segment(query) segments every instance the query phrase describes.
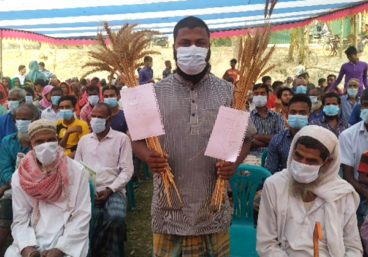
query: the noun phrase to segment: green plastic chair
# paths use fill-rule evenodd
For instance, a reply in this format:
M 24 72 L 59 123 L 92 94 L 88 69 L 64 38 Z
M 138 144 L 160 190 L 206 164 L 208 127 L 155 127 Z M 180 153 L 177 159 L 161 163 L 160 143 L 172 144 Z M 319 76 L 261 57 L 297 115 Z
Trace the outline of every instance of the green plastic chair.
M 254 198 L 260 183 L 267 177 L 271 176 L 271 173 L 266 169 L 262 167 L 253 165 L 241 164 L 236 170 L 234 175 L 230 178 L 229 182 L 231 187 L 234 206 L 234 210 L 232 224 L 229 230 L 230 238 L 230 257 L 258 257 L 256 250 L 256 230 L 254 224 L 254 211 L 253 206 Z
M 267 150 L 266 148 L 262 154 L 261 159 L 261 166 L 264 167 L 265 167 L 265 163 L 267 156 L 268 152 L 268 148 Z
M 134 193 L 133 180 L 130 180 L 126 186 L 126 193 L 128 202 L 128 206 L 131 211 L 134 211 L 136 208 L 135 198 Z

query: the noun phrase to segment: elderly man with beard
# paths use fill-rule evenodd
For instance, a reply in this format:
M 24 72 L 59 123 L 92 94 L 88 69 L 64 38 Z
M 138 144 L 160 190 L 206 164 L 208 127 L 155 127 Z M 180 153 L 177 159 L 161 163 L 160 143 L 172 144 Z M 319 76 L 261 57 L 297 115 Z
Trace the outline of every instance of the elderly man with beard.
M 11 177 L 16 169 L 17 157 L 28 153 L 29 149 L 29 139 L 27 131 L 29 124 L 33 121 L 39 118 L 39 113 L 36 107 L 31 104 L 23 104 L 17 110 L 15 116 L 17 132 L 9 135 L 3 138 L 0 148 L 0 221 L 0 252 L 2 252 L 7 237 L 10 233 L 10 227 L 12 220 L 12 213 L 10 183 Z
M 13 221 L 11 229 L 14 242 L 6 251 L 5 257 L 33 257 L 37 256 L 48 257 L 83 257 L 87 256 L 89 243 L 88 237 L 89 231 L 89 223 L 91 215 L 91 204 L 88 180 L 83 166 L 65 155 L 63 149 L 58 146 L 55 122 L 41 119 L 30 124 L 28 130 L 32 150 L 23 158 L 11 181 L 12 191 Z
M 154 187 L 152 205 L 153 253 L 154 257 L 173 256 L 229 256 L 229 240 L 228 229 L 230 225 L 232 211 L 227 197 L 220 211 L 210 206 L 210 200 L 218 177 L 228 180 L 234 172 L 238 164 L 243 161 L 250 148 L 250 137 L 246 136 L 239 158 L 235 163 L 222 163 L 213 158 L 207 157 L 203 154 L 209 139 L 220 106 L 233 106 L 233 85 L 215 76 L 209 72 L 210 47 L 209 29 L 201 19 L 192 16 L 183 19 L 177 23 L 174 29 L 174 55 L 177 66 L 177 73 L 162 80 L 154 86 L 165 129 L 165 135 L 159 137 L 160 142 L 167 154 L 161 155 L 147 148 L 145 141 L 133 141 L 133 149 L 136 156 L 148 164 L 154 175 Z M 164 188 L 160 172 L 165 169 L 169 164 L 174 175 L 174 179 L 182 198 L 181 203 L 171 191 L 172 206 L 169 205 L 164 192 Z
M 266 180 L 262 194 L 257 231 L 257 251 L 260 257 L 283 257 L 292 256 L 305 257 L 313 256 L 313 232 L 316 222 L 320 222 L 323 236 L 322 240 L 319 244 L 319 257 L 362 257 L 362 247 L 357 224 L 356 212 L 359 202 L 359 197 L 352 186 L 338 176 L 340 164 L 340 151 L 338 139 L 331 131 L 321 127 L 311 125 L 303 128 L 295 135 L 290 150 L 287 168 Z

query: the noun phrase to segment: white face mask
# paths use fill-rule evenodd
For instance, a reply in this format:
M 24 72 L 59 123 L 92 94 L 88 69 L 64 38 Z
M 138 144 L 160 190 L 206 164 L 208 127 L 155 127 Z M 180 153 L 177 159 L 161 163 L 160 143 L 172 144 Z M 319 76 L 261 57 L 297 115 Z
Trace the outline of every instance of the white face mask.
M 47 142 L 33 147 L 37 160 L 41 162 L 43 166 L 49 165 L 55 161 L 57 157 L 59 147 L 57 141 L 53 142 Z
M 181 47 L 177 48 L 177 64 L 180 69 L 185 73 L 189 75 L 195 75 L 201 73 L 207 65 L 206 58 L 208 53 L 208 49 L 207 48 L 199 47 L 193 45 L 189 47 Z
M 314 181 L 318 178 L 319 171 L 321 167 L 321 165 L 309 165 L 298 162 L 292 158 L 290 168 L 293 177 L 297 182 L 301 183 L 306 184 L 310 183 Z
M 267 96 L 256 95 L 258 96 L 253 96 L 253 100 L 252 101 L 255 105 L 257 107 L 262 107 L 266 105 L 267 103 Z

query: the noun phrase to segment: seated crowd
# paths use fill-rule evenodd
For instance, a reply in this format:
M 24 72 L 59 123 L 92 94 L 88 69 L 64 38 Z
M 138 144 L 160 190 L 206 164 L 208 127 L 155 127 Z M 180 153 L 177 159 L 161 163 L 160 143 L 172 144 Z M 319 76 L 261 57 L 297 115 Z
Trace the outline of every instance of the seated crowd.
M 39 70 L 31 64 L 35 71 L 31 76 L 24 76 L 23 66 L 19 67 L 20 76 L 13 81 L 0 84 L 0 109 L 3 113 L 0 117 L 0 248 L 4 247 L 11 232 L 13 241 L 6 251 L 5 256 L 43 257 L 84 256 L 124 256 L 124 244 L 126 229 L 125 219 L 127 210 L 126 186 L 134 174 L 133 153 L 127 125 L 120 101 L 121 84 L 108 85 L 96 78 L 90 81 L 73 79 L 61 83 L 41 62 Z M 273 174 L 263 185 L 257 225 L 257 251 L 260 257 L 287 256 L 313 256 L 312 225 L 317 221 L 323 223 L 323 238 L 320 244 L 320 256 L 363 256 L 363 246 L 368 251 L 368 89 L 363 90 L 361 78 L 349 78 L 343 91 L 338 90 L 335 74 L 319 80 L 317 87 L 310 81 L 309 74 L 305 72 L 294 77 L 289 75 L 285 81 L 274 81 L 268 76 L 264 77 L 261 83 L 254 85 L 247 107 L 250 114 L 250 125 L 255 132 L 245 138 L 249 145 L 249 153 L 259 157 L 266 156 L 265 167 Z M 236 60 L 233 59 L 224 79 L 237 84 Z M 140 73 L 150 78 L 152 58 L 145 58 L 146 66 Z M 351 62 L 357 61 L 355 52 L 351 49 L 346 53 Z M 173 75 L 168 75 L 160 90 L 166 90 L 165 81 L 172 79 Z M 155 233 L 155 241 L 168 235 Z M 222 80 L 223 84 L 230 88 L 230 84 Z M 156 156 L 164 159 L 165 165 L 168 157 Z

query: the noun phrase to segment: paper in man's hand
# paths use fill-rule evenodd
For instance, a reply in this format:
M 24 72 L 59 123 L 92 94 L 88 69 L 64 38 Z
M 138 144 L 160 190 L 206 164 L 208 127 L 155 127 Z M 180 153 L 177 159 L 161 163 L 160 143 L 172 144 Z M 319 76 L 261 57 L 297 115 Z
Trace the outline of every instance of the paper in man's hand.
M 165 134 L 163 125 L 161 119 L 159 108 L 156 97 L 155 91 L 152 83 L 148 84 L 129 88 L 123 88 L 121 91 L 121 96 L 123 107 L 124 113 L 132 140 L 134 141 Z
M 243 142 L 248 124 L 249 112 L 245 112 L 227 107 L 221 106 L 215 122 L 205 153 L 206 156 L 213 157 L 218 159 L 227 161 L 231 162 L 235 162 L 240 153 Z

